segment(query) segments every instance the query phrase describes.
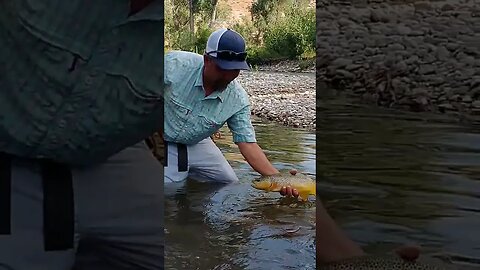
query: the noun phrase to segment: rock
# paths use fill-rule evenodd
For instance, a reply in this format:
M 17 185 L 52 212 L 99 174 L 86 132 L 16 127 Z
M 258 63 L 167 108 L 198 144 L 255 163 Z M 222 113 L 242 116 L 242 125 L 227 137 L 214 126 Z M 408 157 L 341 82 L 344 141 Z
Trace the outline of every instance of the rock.
M 334 30 L 327 30 L 321 31 L 321 35 L 325 36 L 334 37 L 339 35 L 340 33 L 341 32 L 337 29 L 332 29 Z
M 371 9 L 370 12 L 371 10 L 370 18 L 371 22 L 381 22 L 386 23 L 390 21 L 390 19 L 388 15 L 386 13 L 379 9 Z
M 461 46 L 455 42 L 450 42 L 445 45 L 445 46 L 450 52 L 454 52 L 456 50 Z
M 414 3 L 414 7 L 415 11 L 422 11 L 426 10 L 428 11 L 432 10 L 432 6 L 429 2 L 425 1 L 420 1 L 422 2 L 416 2 Z
M 355 89 L 363 88 L 362 87 L 362 83 L 361 83 L 357 81 L 353 84 L 352 88 L 353 87 Z
M 365 45 L 359 42 L 352 42 L 350 45 L 351 50 L 354 51 L 359 51 L 364 49 L 365 47 Z
M 471 103 L 473 100 L 471 96 L 467 95 L 466 95 L 462 98 L 462 102 Z
M 408 72 L 408 66 L 405 61 L 400 61 L 393 66 L 393 70 L 398 74 L 404 74 Z
M 418 73 L 423 75 L 435 73 L 436 68 L 434 67 L 436 66 L 428 64 L 426 65 L 421 65 L 419 70 Z
M 411 104 L 411 100 L 407 97 L 403 97 L 401 98 L 396 102 L 400 105 L 407 105 Z
M 475 100 L 477 101 L 472 102 L 472 107 L 476 109 L 479 109 L 480 107 L 480 100 Z
M 317 21 L 322 21 L 326 19 L 331 19 L 335 18 L 335 16 L 326 10 L 321 9 L 317 9 L 316 12 L 316 17 Z
M 407 91 L 409 87 L 408 84 L 407 84 L 396 78 L 392 80 L 392 87 L 395 93 L 398 94 L 402 94 L 402 95 Z
M 383 54 L 380 54 L 373 56 L 370 58 L 373 63 L 383 62 L 385 58 L 385 55 Z
M 362 87 L 358 88 L 355 88 L 354 91 L 356 94 L 364 94 L 366 91 L 366 89 Z
M 471 90 L 472 89 L 480 85 L 480 76 L 475 76 L 473 77 L 472 77 L 471 81 L 469 87 L 470 85 Z
M 387 50 L 392 51 L 400 51 L 405 49 L 405 48 L 402 44 L 396 43 L 394 44 L 392 44 L 388 45 Z
M 354 74 L 350 72 L 345 70 L 339 69 L 340 70 L 336 70 L 337 75 L 339 75 L 344 78 L 349 79 L 355 79 L 355 75 Z
M 441 38 L 432 36 L 427 36 L 425 37 L 424 38 L 424 42 L 429 43 L 432 45 L 436 46 L 435 47 L 440 45 L 442 44 L 446 44 L 448 41 L 449 40 L 445 38 Z
M 316 65 L 317 67 L 321 67 L 328 66 L 328 65 L 331 61 L 331 57 L 327 55 L 327 56 L 320 54 L 316 54 L 318 55 L 316 59 Z
M 426 97 L 422 96 L 415 98 L 415 102 L 420 105 L 424 106 L 429 104 L 429 103 Z
M 428 95 L 428 91 L 426 89 L 422 88 L 415 88 L 414 90 L 413 88 L 411 95 L 416 97 L 420 96 L 424 96 Z
M 403 35 L 409 35 L 412 31 L 413 30 L 409 27 L 404 25 L 398 25 L 397 28 L 398 34 Z
M 332 56 L 331 61 L 317 61 L 318 76 L 322 76 L 339 91 L 350 91 L 370 102 L 383 106 L 391 105 L 395 96 L 395 105 L 407 105 L 412 110 L 430 110 L 437 107 L 444 110 L 459 111 L 463 112 L 472 107 L 475 101 L 480 100 L 480 45 L 480 20 L 476 20 L 475 14 L 480 15 L 480 4 L 470 0 L 458 0 L 464 3 L 431 1 L 338 0 L 332 1 L 319 0 L 324 11 L 317 13 L 320 28 L 316 41 L 322 44 L 317 51 L 322 58 L 326 55 Z
M 407 35 L 410 36 L 424 36 L 425 33 L 421 30 L 413 30 Z
M 475 61 L 476 59 L 472 56 L 465 56 L 465 57 L 459 60 L 461 62 L 466 65 L 471 67 L 474 66 L 475 66 Z
M 445 83 L 445 79 L 444 78 L 440 76 L 434 75 L 434 77 L 430 80 L 428 81 L 429 85 L 433 86 L 437 86 L 441 85 Z
M 475 108 L 471 110 L 471 114 L 474 115 L 478 116 L 479 114 L 480 116 L 480 109 L 475 109 Z
M 461 86 L 456 89 L 456 93 L 460 94 L 464 94 L 468 93 L 470 89 L 467 85 L 462 85 L 464 86 Z
M 349 71 L 353 71 L 358 69 L 362 67 L 362 65 L 356 64 L 349 64 L 351 65 L 347 65 L 345 68 L 345 70 Z
M 459 101 L 461 97 L 459 94 L 455 94 L 453 95 L 448 99 L 451 101 Z
M 327 9 L 330 13 L 332 13 L 335 17 L 340 14 L 339 7 L 334 6 L 330 5 L 329 5 Z
M 446 47 L 442 46 L 438 46 L 436 52 L 436 56 L 438 60 L 443 61 L 449 58 L 450 54 L 449 50 Z
M 361 23 L 365 23 L 370 21 L 370 19 L 371 13 L 369 9 L 351 9 L 353 10 L 349 11 L 349 18 L 351 18 L 351 20 Z
M 442 112 L 455 110 L 454 106 L 452 104 L 448 103 L 443 103 L 439 105 L 438 106 L 438 110 Z
M 336 68 L 342 68 L 351 64 L 352 64 L 353 61 L 350 59 L 342 58 L 338 58 L 334 60 L 329 64 L 332 66 Z
M 453 6 L 450 4 L 447 3 L 445 4 L 441 7 L 442 12 L 443 11 L 449 11 L 454 10 L 454 6 Z
M 419 62 L 419 57 L 417 55 L 413 55 L 411 56 L 406 60 L 404 61 L 407 65 L 416 64 Z
M 343 18 L 338 19 L 337 23 L 342 27 L 347 27 L 355 24 L 354 23 L 354 22 L 346 18 L 342 17 Z

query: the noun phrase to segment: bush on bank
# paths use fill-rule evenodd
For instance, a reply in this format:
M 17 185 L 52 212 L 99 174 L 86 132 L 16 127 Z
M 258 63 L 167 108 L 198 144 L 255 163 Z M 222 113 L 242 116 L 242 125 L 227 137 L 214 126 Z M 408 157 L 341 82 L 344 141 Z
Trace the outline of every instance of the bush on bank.
M 300 5 L 289 3 L 261 15 L 253 16 L 253 20 L 247 19 L 230 27 L 239 32 L 247 41 L 248 62 L 252 65 L 266 64 L 283 60 L 302 60 L 315 58 L 316 35 L 315 28 L 315 9 Z M 209 20 L 212 19 L 203 13 L 195 19 L 195 30 L 192 36 L 188 23 L 188 6 L 183 7 L 185 10 L 177 6 L 175 9 L 175 15 L 166 11 L 166 26 L 165 30 L 166 44 L 166 50 L 182 50 L 202 53 L 205 47 L 209 35 L 216 29 Z M 217 13 L 228 15 L 228 11 L 220 11 Z M 314 61 L 307 61 L 303 63 L 314 63 Z M 176 20 L 177 21 L 169 23 L 168 20 Z

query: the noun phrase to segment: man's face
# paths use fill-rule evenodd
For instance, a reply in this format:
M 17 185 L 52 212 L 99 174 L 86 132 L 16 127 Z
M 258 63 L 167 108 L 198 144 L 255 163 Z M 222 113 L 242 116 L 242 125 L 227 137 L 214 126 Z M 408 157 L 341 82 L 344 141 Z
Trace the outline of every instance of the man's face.
M 223 91 L 227 86 L 232 81 L 239 76 L 240 70 L 226 70 L 222 69 L 212 60 L 208 57 L 207 58 L 205 62 L 205 66 L 207 70 L 207 73 L 216 91 Z

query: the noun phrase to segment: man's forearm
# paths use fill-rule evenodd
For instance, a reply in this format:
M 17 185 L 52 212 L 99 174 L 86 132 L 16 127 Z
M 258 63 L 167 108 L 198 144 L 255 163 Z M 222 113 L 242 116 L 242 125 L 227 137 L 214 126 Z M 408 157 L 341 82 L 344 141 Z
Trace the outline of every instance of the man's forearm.
M 278 173 L 278 171 L 270 162 L 267 158 L 263 151 L 258 145 L 257 143 L 238 143 L 238 146 L 243 156 L 253 169 L 262 175 L 266 176 L 267 175 L 272 175 Z
M 355 243 L 344 234 L 327 212 L 320 200 L 317 200 L 316 234 L 317 236 L 316 243 L 317 259 L 322 262 L 328 262 L 350 257 L 359 256 L 364 254 L 363 250 Z

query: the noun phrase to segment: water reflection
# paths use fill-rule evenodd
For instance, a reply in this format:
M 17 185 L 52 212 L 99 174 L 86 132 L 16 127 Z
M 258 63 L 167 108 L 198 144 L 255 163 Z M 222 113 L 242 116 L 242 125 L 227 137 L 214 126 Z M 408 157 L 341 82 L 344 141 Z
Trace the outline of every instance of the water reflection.
M 228 185 L 207 185 L 191 181 L 181 187 L 167 187 L 165 218 L 166 228 L 166 269 L 315 269 L 315 210 L 314 201 L 304 204 L 297 204 L 285 200 L 278 194 L 260 192 L 250 187 L 250 181 L 258 176 L 243 159 L 236 146 L 231 143 L 231 135 L 225 127 L 222 131 L 222 138 L 215 140 L 231 163 L 240 179 L 240 183 Z M 315 178 L 315 134 L 300 130 L 294 130 L 258 120 L 254 121 L 258 141 L 274 165 L 280 169 L 295 168 Z
M 480 130 L 474 125 L 461 125 L 455 120 L 443 116 L 401 112 L 355 105 L 355 101 L 344 98 L 324 99 L 316 105 L 323 116 L 320 118 L 318 146 L 319 151 L 320 193 L 329 211 L 354 239 L 359 242 L 369 251 L 376 251 L 394 247 L 406 243 L 415 243 L 423 245 L 424 253 L 442 255 L 458 254 L 449 258 L 462 262 L 480 260 L 480 237 L 478 230 L 480 222 Z

